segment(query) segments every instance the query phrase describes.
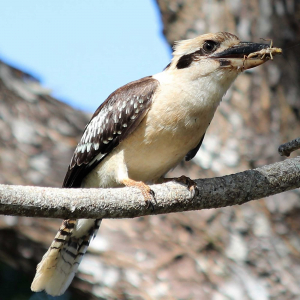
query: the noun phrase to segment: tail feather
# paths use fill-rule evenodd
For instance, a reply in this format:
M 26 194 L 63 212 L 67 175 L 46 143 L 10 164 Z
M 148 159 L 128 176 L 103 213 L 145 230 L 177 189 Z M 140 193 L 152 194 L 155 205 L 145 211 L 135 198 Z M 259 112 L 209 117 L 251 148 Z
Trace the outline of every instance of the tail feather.
M 74 220 L 68 219 L 70 220 L 64 220 L 50 247 L 43 257 L 41 262 L 38 264 L 36 274 L 31 286 L 32 291 L 38 292 L 44 290 L 49 294 L 53 296 L 57 296 L 63 294 L 70 284 L 74 277 L 82 258 L 86 251 L 92 238 L 98 231 L 101 221 L 100 219 L 95 220 L 87 219 Z

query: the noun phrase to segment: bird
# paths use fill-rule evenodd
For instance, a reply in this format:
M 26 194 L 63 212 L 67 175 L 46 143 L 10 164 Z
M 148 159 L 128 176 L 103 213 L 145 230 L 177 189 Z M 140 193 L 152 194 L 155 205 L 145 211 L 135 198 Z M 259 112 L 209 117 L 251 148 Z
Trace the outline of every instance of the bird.
M 75 150 L 67 171 L 62 188 L 111 188 L 124 186 L 138 188 L 142 193 L 146 202 L 150 203 L 154 196 L 148 184 L 159 183 L 168 171 L 185 159 L 190 160 L 195 156 L 201 145 L 207 129 L 222 98 L 237 76 L 245 70 L 255 67 L 272 58 L 274 54 L 281 53 L 281 49 L 271 47 L 267 44 L 247 42 L 241 42 L 236 35 L 226 32 L 204 34 L 191 39 L 175 42 L 173 56 L 170 62 L 162 72 L 129 83 L 114 91 L 98 108 L 85 128 L 82 137 Z M 69 219 L 64 220 L 50 247 L 38 265 L 31 289 L 36 292 L 43 290 L 54 297 L 63 294 L 69 286 L 88 247 L 91 240 L 96 234 L 102 219 Z

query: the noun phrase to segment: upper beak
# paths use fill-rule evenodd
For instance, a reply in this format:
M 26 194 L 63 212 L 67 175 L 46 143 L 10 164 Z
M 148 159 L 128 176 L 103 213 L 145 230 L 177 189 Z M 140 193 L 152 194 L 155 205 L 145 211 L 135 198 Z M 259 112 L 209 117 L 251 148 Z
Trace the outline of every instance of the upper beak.
M 273 58 L 274 55 L 283 53 L 280 48 L 273 48 L 269 46 L 271 45 L 265 44 L 246 42 L 240 42 L 239 44 L 225 50 L 221 52 L 210 55 L 209 57 L 215 59 L 215 58 L 220 59 L 224 59 L 229 62 L 231 66 L 244 69 L 249 69 L 264 63 L 266 61 Z M 225 66 L 227 64 L 222 64 Z

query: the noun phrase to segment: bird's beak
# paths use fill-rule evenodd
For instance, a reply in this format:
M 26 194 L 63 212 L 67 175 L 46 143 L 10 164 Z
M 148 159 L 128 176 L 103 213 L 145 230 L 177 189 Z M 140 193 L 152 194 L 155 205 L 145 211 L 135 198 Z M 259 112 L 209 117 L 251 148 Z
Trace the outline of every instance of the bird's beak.
M 270 59 L 273 59 L 274 55 L 282 53 L 282 49 L 278 48 L 274 48 L 268 44 L 264 44 L 247 42 L 240 42 L 240 43 L 221 52 L 210 55 L 209 58 L 216 59 L 220 62 L 220 67 L 232 67 L 243 70 L 249 69 L 257 66 L 265 62 Z

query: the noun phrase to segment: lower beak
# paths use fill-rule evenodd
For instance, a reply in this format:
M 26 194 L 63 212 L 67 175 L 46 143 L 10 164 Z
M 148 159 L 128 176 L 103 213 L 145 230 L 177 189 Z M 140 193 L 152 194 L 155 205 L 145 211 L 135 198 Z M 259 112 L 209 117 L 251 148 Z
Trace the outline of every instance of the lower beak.
M 262 64 L 268 60 L 273 58 L 273 56 L 282 53 L 282 49 L 278 48 L 274 48 L 267 44 L 254 43 L 248 42 L 241 42 L 237 45 L 232 47 L 225 50 L 221 52 L 210 55 L 209 57 L 213 59 L 217 59 L 220 61 L 220 65 L 225 67 L 229 66 L 244 70 L 252 68 Z

